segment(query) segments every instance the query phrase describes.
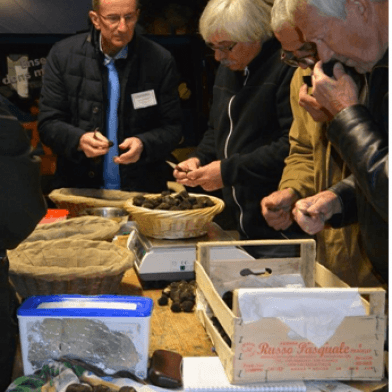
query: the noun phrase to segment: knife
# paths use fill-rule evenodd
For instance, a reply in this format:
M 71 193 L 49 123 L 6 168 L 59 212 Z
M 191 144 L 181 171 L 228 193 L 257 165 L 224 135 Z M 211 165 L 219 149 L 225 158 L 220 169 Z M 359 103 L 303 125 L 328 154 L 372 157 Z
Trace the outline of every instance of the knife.
M 176 164 L 170 161 L 167 161 L 165 162 L 175 170 L 178 170 L 176 171 L 187 173 L 191 171 L 189 170 L 185 170 L 180 167 Z

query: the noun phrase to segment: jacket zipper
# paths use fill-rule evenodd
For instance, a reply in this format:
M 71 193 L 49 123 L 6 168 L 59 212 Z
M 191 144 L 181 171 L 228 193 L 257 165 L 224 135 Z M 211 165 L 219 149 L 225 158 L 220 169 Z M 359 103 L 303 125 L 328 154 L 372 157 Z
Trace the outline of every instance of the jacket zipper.
M 231 109 L 232 103 L 235 97 L 235 94 L 230 100 L 228 108 L 228 114 L 230 122 L 230 131 L 226 140 L 224 150 L 224 154 L 225 158 L 228 158 L 228 144 L 233 131 L 233 122 L 231 114 Z M 236 187 L 232 186 L 232 192 L 233 198 L 238 207 L 240 211 L 240 215 L 239 222 L 241 229 L 248 239 L 249 237 L 244 228 L 243 223 L 243 210 L 236 196 L 235 188 Z M 246 77 L 243 85 L 245 86 L 248 80 L 249 76 L 249 70 L 247 66 L 244 71 L 244 73 Z

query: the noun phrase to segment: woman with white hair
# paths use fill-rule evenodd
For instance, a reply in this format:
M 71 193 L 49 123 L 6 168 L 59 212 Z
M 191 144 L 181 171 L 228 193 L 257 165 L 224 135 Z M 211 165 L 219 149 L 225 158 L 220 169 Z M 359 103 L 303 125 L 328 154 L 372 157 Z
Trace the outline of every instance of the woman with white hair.
M 183 171 L 173 171 L 177 181 L 187 186 L 199 186 L 208 191 L 222 189 L 224 201 L 232 213 L 242 239 L 283 239 L 282 234 L 268 226 L 260 210 L 260 200 L 278 187 L 284 165 L 284 161 L 289 151 L 288 135 L 292 120 L 290 105 L 290 83 L 294 70 L 280 61 L 280 44 L 273 36 L 270 24 L 271 4 L 263 0 L 210 0 L 200 19 L 200 33 L 207 44 L 215 53 L 215 59 L 221 63 L 215 79 L 209 127 L 192 157 L 179 165 Z M 283 255 L 286 247 L 277 247 L 273 251 Z M 291 237 L 293 229 L 283 235 Z M 262 256 L 257 251 L 256 256 Z

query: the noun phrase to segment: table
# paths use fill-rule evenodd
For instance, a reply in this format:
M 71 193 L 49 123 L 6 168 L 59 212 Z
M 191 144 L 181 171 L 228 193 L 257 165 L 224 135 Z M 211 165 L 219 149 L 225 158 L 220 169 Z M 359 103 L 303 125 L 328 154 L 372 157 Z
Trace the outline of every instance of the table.
M 168 306 L 159 306 L 157 302 L 161 295 L 162 289 L 143 289 L 135 271 L 132 269 L 126 272 L 121 283 L 121 294 L 130 295 L 142 295 L 151 298 L 154 302 L 154 308 L 151 319 L 151 334 L 149 356 L 157 349 L 163 349 L 177 352 L 183 356 L 216 356 L 211 342 L 204 328 L 198 319 L 195 313 L 173 313 Z M 377 382 L 347 382 L 346 384 L 359 389 L 365 392 L 373 392 L 379 390 L 386 385 L 388 385 L 388 379 Z M 117 245 L 126 247 L 127 235 L 117 237 Z

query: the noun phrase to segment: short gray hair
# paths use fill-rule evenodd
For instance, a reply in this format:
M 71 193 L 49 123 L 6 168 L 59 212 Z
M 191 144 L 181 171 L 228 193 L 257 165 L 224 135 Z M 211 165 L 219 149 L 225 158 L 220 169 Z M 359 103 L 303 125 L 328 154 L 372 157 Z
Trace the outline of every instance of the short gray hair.
M 293 20 L 295 11 L 299 6 L 303 4 L 307 4 L 314 7 L 319 11 L 320 15 L 327 17 L 332 17 L 344 20 L 346 19 L 346 5 L 347 1 L 356 1 L 354 0 L 287 0 L 287 10 L 289 15 L 290 20 Z M 369 0 L 375 2 L 382 2 L 388 0 Z
M 290 19 L 288 11 L 287 12 L 286 0 L 275 0 L 271 11 L 271 27 L 274 32 L 280 30 L 284 24 L 290 22 Z
M 97 12 L 98 11 L 102 0 L 92 0 L 92 7 L 93 11 Z M 138 0 L 136 0 L 136 9 L 139 9 L 140 7 L 140 1 Z
M 199 27 L 200 33 L 206 42 L 216 33 L 225 32 L 233 42 L 244 42 L 263 41 L 272 36 L 272 30 L 270 24 L 272 0 L 210 0 L 202 13 L 199 23 Z

